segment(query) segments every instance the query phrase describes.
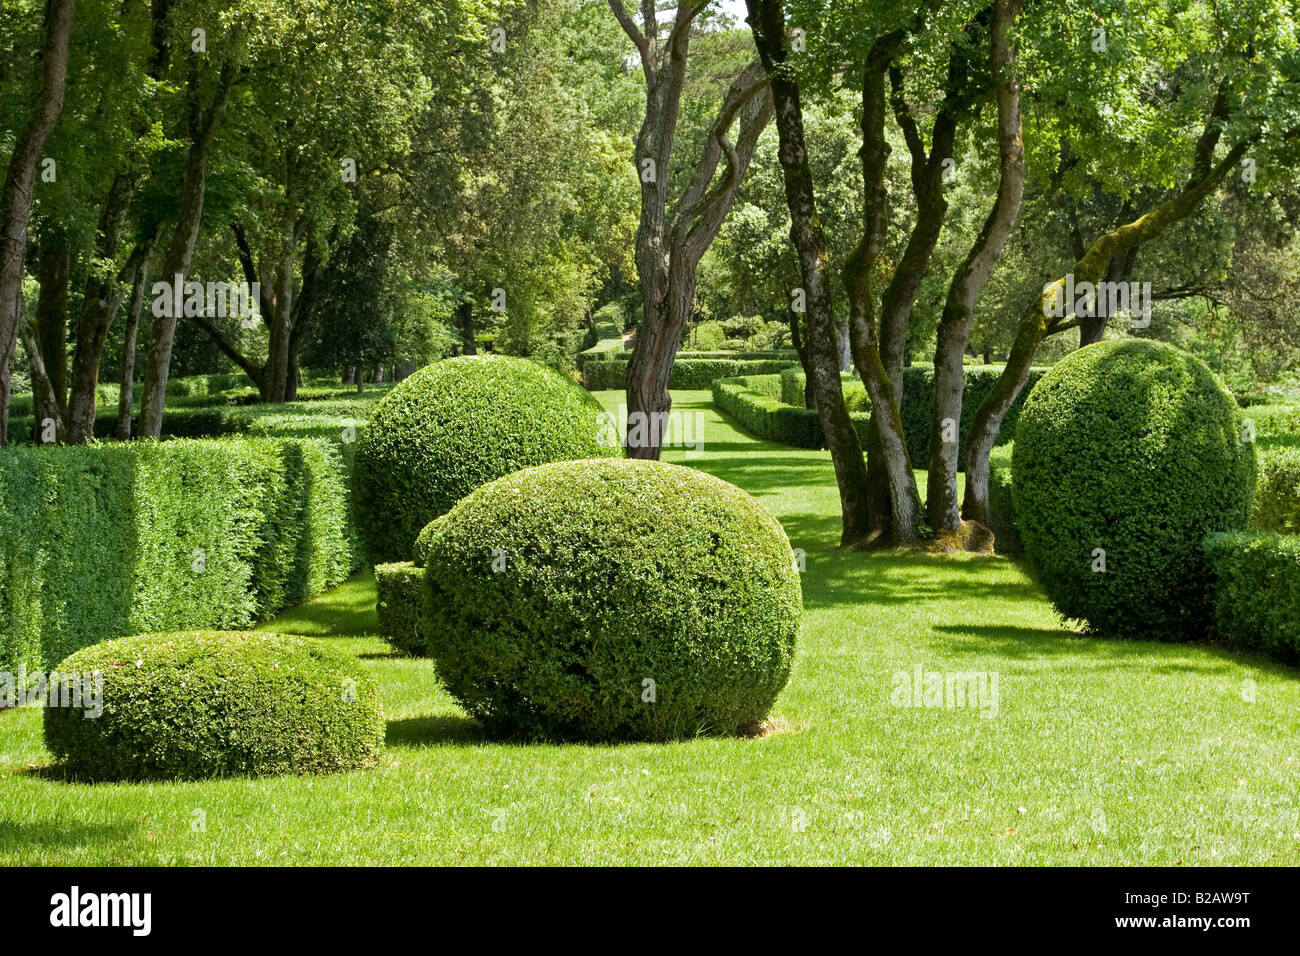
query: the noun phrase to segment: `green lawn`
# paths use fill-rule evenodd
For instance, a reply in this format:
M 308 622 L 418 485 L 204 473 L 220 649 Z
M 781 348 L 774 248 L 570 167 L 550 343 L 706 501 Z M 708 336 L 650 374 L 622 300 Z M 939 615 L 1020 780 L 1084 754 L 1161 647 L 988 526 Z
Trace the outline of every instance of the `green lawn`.
M 748 489 L 783 521 L 794 546 L 807 550 L 804 632 L 793 676 L 775 711 L 776 733 L 757 739 L 703 739 L 667 745 L 507 745 L 485 741 L 439 687 L 429 661 L 393 658 L 374 636 L 373 584 L 364 576 L 274 621 L 272 630 L 323 637 L 360 656 L 381 682 L 389 721 L 387 756 L 378 770 L 336 777 L 236 779 L 202 783 L 92 786 L 62 782 L 48 773 L 37 710 L 0 714 L 0 862 L 7 864 L 869 863 L 888 864 L 1293 864 L 1300 855 L 1297 748 L 1300 681 L 1295 671 L 1210 648 L 1081 638 L 1062 624 L 1022 569 L 1004 558 L 838 553 L 837 493 L 828 455 L 759 443 L 716 416 L 704 391 L 675 395 L 677 409 L 707 416 L 705 455 L 688 462 Z M 1000 707 L 992 720 L 966 708 L 904 708 L 890 704 L 893 674 L 922 664 L 927 670 L 997 672 Z M 601 399 L 615 408 L 621 396 L 604 392 Z

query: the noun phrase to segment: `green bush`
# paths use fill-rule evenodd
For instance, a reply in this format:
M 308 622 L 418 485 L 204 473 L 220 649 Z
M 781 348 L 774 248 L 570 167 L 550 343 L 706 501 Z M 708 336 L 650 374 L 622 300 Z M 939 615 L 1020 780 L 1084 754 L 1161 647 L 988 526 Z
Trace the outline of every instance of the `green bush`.
M 1128 340 L 1096 344 L 1076 351 L 1053 367 L 1030 393 L 1018 426 L 1013 454 L 1013 492 L 1016 521 L 1027 552 L 1051 600 L 1065 617 L 1086 621 L 1093 631 L 1174 639 L 1195 635 L 1205 623 L 1207 571 L 1200 545 L 1206 533 L 1244 529 L 1249 517 L 1255 478 L 1254 448 L 1242 440 L 1240 414 L 1230 396 L 1202 361 L 1161 342 Z M 1098 571 L 1098 549 L 1104 552 L 1105 571 Z
M 1283 438 L 1300 438 L 1300 406 L 1292 405 L 1255 405 L 1243 411 L 1243 418 L 1258 439 Z
M 1272 533 L 1219 533 L 1207 536 L 1203 548 L 1213 576 L 1211 634 L 1215 640 L 1228 646 L 1258 652 L 1292 664 L 1300 663 L 1300 537 Z
M 424 566 L 411 562 L 398 562 L 377 565 L 374 570 L 380 635 L 399 653 L 414 656 L 423 656 L 427 653 L 421 632 L 421 615 L 423 599 Z
M 1259 478 L 1256 489 L 1251 524 L 1252 529 L 1289 534 L 1300 534 L 1300 447 L 1273 447 L 1261 444 L 1258 449 Z
M 0 451 L 0 670 L 22 664 L 34 670 L 101 639 L 136 633 L 192 628 L 247 627 L 312 594 L 342 582 L 360 564 L 350 525 L 345 451 L 337 444 L 314 440 L 231 438 Z
M 779 523 L 743 491 L 703 472 L 653 461 L 602 460 L 544 465 L 507 476 L 474 492 L 434 524 L 427 555 L 424 634 L 442 681 L 467 710 L 496 733 L 600 740 L 661 739 L 742 731 L 763 720 L 788 678 L 800 619 L 801 591 L 790 545 Z
M 446 359 L 426 367 L 404 380 L 379 403 L 357 439 L 353 475 L 353 503 L 357 529 L 374 564 L 410 560 L 415 539 L 422 529 L 472 490 L 496 478 L 527 466 L 555 461 L 622 455 L 621 449 L 602 443 L 603 409 L 593 397 L 554 370 L 522 358 L 492 355 Z
M 752 360 L 735 358 L 693 359 L 679 357 L 675 362 L 669 378 L 669 387 L 673 389 L 692 390 L 709 390 L 713 381 L 722 378 L 752 375 L 776 374 L 789 366 L 796 359 L 770 359 Z M 625 389 L 629 359 L 610 359 L 606 360 L 588 361 L 583 368 L 584 382 L 590 390 Z
M 135 780 L 348 771 L 375 765 L 384 744 L 385 725 L 376 684 L 354 658 L 315 640 L 261 633 L 184 632 L 140 635 L 103 642 L 74 653 L 57 666 L 57 674 L 80 676 L 70 682 L 50 681 L 57 687 L 83 686 L 96 671 L 102 675 L 102 714 L 85 707 L 47 706 L 43 710 L 46 746 L 71 774 L 91 779 Z

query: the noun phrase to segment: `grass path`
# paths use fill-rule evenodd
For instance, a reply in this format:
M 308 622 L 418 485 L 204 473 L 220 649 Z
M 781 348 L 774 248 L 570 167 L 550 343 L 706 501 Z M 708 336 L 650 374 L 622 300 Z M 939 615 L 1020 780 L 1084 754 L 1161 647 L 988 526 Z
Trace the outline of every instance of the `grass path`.
M 795 546 L 806 549 L 804 632 L 794 674 L 774 713 L 781 732 L 756 740 L 699 740 L 665 745 L 523 746 L 486 742 L 439 687 L 429 661 L 394 658 L 374 635 L 373 582 L 363 576 L 275 620 L 268 629 L 323 637 L 359 655 L 382 683 L 391 745 L 379 770 L 335 777 L 244 779 L 175 784 L 75 785 L 47 778 L 38 711 L 0 714 L 0 862 L 7 864 L 865 863 L 900 864 L 1294 864 L 1300 857 L 1297 747 L 1300 677 L 1295 671 L 1203 647 L 1081 638 L 1061 624 L 1034 584 L 1007 559 L 839 554 L 837 498 L 828 455 L 756 442 L 714 413 L 705 392 L 676 393 L 677 410 L 704 416 L 706 452 L 695 460 L 678 448 L 664 457 L 705 469 L 750 491 L 781 518 Z M 996 718 L 981 718 L 978 708 L 900 708 L 890 703 L 893 674 L 925 670 L 997 672 L 1000 692 Z

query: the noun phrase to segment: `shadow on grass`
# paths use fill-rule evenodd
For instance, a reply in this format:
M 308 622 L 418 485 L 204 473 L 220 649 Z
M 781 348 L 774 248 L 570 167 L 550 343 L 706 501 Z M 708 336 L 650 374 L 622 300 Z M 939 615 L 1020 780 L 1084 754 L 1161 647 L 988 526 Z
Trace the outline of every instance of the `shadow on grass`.
M 413 748 L 438 746 L 444 744 L 475 745 L 493 741 L 476 721 L 462 716 L 426 716 L 387 721 L 386 742 L 388 746 Z
M 0 820 L 0 850 L 18 847 L 78 847 L 96 843 L 108 843 L 124 841 L 139 828 L 136 824 L 118 824 L 90 825 L 66 822 L 26 823 Z

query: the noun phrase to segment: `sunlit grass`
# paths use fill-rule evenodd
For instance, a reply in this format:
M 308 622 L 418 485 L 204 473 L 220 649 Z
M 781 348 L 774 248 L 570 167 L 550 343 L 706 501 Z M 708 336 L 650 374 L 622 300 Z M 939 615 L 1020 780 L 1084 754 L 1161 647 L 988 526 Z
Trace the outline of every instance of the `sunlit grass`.
M 794 674 L 773 715 L 777 732 L 755 739 L 705 739 L 665 745 L 526 746 L 488 742 L 439 687 L 429 661 L 394 658 L 374 635 L 373 584 L 366 575 L 281 616 L 270 629 L 325 638 L 355 653 L 381 682 L 389 723 L 387 756 L 379 770 L 345 776 L 90 786 L 48 779 L 37 710 L 0 714 L 0 860 L 7 864 L 489 863 L 1284 864 L 1300 857 L 1297 781 L 1297 672 L 1204 647 L 1082 638 L 1064 627 L 1021 568 L 1004 558 L 839 553 L 838 502 L 828 455 L 756 442 L 711 411 L 706 392 L 676 393 L 676 409 L 705 414 L 704 456 L 670 448 L 665 458 L 705 469 L 745 488 L 781 518 L 795 546 L 807 551 L 804 630 Z M 890 704 L 893 674 L 926 670 L 996 672 L 1001 680 L 997 716 L 986 720 L 976 708 L 904 708 Z M 194 830 L 197 809 L 205 811 L 206 830 Z M 602 402 L 616 408 L 619 394 L 602 393 Z

